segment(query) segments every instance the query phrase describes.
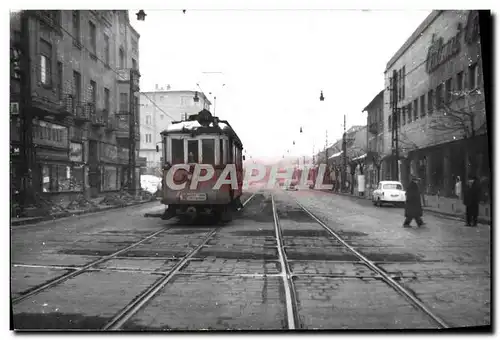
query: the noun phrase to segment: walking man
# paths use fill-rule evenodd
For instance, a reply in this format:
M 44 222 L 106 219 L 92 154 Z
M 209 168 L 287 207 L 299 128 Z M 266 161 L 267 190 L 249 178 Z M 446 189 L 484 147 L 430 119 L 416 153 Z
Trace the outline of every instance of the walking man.
M 406 228 L 411 227 L 410 224 L 414 218 L 419 228 L 425 224 L 422 219 L 423 212 L 422 207 L 419 187 L 417 183 L 418 179 L 414 176 L 412 176 L 411 181 L 407 189 L 406 193 L 405 216 L 405 220 L 402 227 Z
M 464 198 L 463 202 L 466 207 L 466 226 L 477 226 L 477 222 L 479 210 L 480 191 L 481 191 L 479 182 L 475 176 L 472 176 L 469 180 L 463 194 Z

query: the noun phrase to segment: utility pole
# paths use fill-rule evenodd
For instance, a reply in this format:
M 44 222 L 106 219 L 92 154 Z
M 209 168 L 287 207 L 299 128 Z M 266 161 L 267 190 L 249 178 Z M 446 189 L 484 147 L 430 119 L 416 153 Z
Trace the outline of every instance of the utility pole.
M 129 190 L 134 196 L 136 193 L 136 133 L 135 129 L 136 125 L 136 100 L 135 93 L 138 89 L 138 80 L 139 76 L 138 71 L 131 67 L 130 72 L 130 83 L 129 114 L 129 178 Z
M 344 128 L 342 146 L 342 174 L 341 178 L 342 182 L 341 187 L 343 189 L 345 189 L 345 183 L 347 179 L 347 143 L 346 122 L 346 116 L 344 113 Z
M 325 164 L 328 165 L 328 131 L 326 130 L 325 147 Z
M 36 171 L 35 160 L 35 152 L 33 144 L 33 132 L 32 128 L 33 122 L 32 114 L 31 79 L 30 39 L 29 25 L 30 10 L 22 10 L 20 16 L 21 29 L 20 40 L 20 63 L 21 67 L 20 82 L 20 106 L 19 110 L 20 116 L 20 128 L 22 167 L 21 192 L 21 208 L 24 214 L 26 208 L 36 203 L 36 197 L 34 193 L 37 189 L 34 185 L 33 176 L 33 171 Z
M 393 69 L 392 84 L 392 88 L 391 90 L 393 94 L 392 111 L 392 147 L 393 163 L 394 161 L 393 168 L 393 172 L 392 179 L 398 181 L 399 179 L 399 147 L 398 143 L 399 135 L 398 131 L 399 123 L 399 111 L 397 107 L 398 100 L 397 95 L 398 95 L 397 82 L 398 81 L 397 76 L 397 71 Z

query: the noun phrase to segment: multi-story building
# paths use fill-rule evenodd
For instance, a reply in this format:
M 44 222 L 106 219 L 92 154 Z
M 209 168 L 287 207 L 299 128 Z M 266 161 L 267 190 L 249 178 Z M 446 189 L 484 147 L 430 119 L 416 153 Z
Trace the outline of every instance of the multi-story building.
M 366 184 L 369 189 L 373 189 L 381 179 L 380 177 L 381 163 L 384 150 L 384 117 L 383 113 L 384 105 L 384 90 L 382 90 L 374 97 L 368 105 L 364 108 L 362 112 L 367 112 L 366 141 L 367 141 L 366 150 L 366 168 L 365 174 Z
M 122 113 L 128 118 L 130 112 L 129 99 L 131 94 L 130 69 L 138 69 L 138 47 L 139 35 L 130 24 L 127 11 L 87 11 L 56 10 L 52 11 L 27 11 L 28 18 L 29 54 L 31 61 L 31 106 L 11 115 L 11 144 L 17 152 L 20 148 L 20 116 L 29 113 L 33 118 L 33 146 L 35 150 L 35 164 L 32 170 L 34 190 L 49 200 L 60 202 L 70 200 L 81 194 L 93 196 L 119 190 L 126 181 L 129 161 L 129 144 L 128 121 L 120 126 L 118 119 Z M 11 50 L 15 51 L 20 43 L 20 12 L 11 17 Z M 18 187 L 22 175 L 19 171 L 19 153 L 14 152 L 11 156 L 11 181 Z M 21 99 L 18 76 L 11 72 L 11 104 L 19 103 Z M 136 117 L 139 117 L 139 106 L 136 104 Z M 137 123 L 137 138 L 139 134 L 139 127 Z M 139 92 L 138 86 L 134 91 Z
M 150 174 L 157 175 L 161 165 L 161 158 L 162 152 L 156 152 L 156 145 L 158 145 L 160 150 L 162 149 L 160 133 L 165 130 L 172 121 L 179 121 L 185 119 L 190 115 L 199 113 L 203 109 L 210 109 L 211 102 L 207 98 L 204 93 L 192 90 L 162 90 L 157 87 L 156 91 L 140 93 L 141 118 L 140 123 L 141 128 L 140 149 L 140 156 L 146 158 L 146 167 L 142 172 Z
M 384 128 L 384 152 L 387 157 L 383 170 L 388 177 L 395 177 L 393 170 L 398 169 L 400 177 L 406 184 L 411 173 L 421 178 L 427 195 L 449 196 L 453 194 L 454 181 L 457 175 L 463 179 L 471 175 L 476 175 L 486 184 L 490 177 L 484 91 L 480 42 L 478 12 L 466 10 L 448 10 L 432 12 L 388 62 L 385 72 L 385 89 L 397 88 L 396 108 L 393 107 L 393 91 L 384 91 L 384 113 L 387 124 Z M 391 166 L 396 163 L 391 155 L 392 140 L 391 136 L 393 115 L 397 112 L 399 148 L 401 159 L 399 166 Z M 396 71 L 397 79 L 391 82 L 393 71 Z

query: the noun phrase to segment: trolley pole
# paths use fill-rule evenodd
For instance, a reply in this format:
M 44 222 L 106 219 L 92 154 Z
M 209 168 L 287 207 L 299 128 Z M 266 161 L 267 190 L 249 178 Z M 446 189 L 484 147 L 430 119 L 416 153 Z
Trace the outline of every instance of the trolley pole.
M 30 11 L 24 9 L 20 14 L 21 31 L 20 40 L 20 64 L 21 68 L 20 81 L 20 101 L 19 101 L 21 149 L 22 168 L 21 189 L 21 207 L 23 214 L 26 208 L 35 204 L 36 200 L 35 190 L 37 189 L 34 185 L 33 172 L 36 172 L 35 159 L 35 152 L 33 144 L 33 132 L 32 127 L 33 123 L 31 95 L 31 70 L 30 47 L 30 40 L 29 23 Z
M 393 107 L 392 114 L 392 146 L 393 162 L 394 162 L 393 169 L 393 174 L 392 179 L 398 181 L 399 179 L 399 135 L 398 131 L 399 125 L 399 111 L 397 107 L 398 100 L 397 96 L 398 94 L 397 83 L 398 79 L 396 70 L 394 69 L 392 79 L 393 77 L 392 86 L 393 98 L 392 109 Z
M 137 89 L 138 79 L 137 71 L 131 67 L 130 72 L 130 83 L 129 114 L 129 177 L 129 190 L 131 194 L 136 195 L 136 133 L 135 128 L 136 124 L 136 100 L 135 93 Z

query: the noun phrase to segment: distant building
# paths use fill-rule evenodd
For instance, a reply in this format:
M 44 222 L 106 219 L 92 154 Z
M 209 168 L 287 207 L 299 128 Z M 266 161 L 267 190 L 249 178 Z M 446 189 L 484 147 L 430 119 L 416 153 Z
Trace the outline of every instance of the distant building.
M 381 90 L 362 111 L 367 113 L 367 122 L 366 131 L 367 135 L 366 140 L 367 140 L 366 153 L 366 163 L 365 176 L 366 184 L 369 189 L 373 189 L 381 179 L 380 178 L 381 166 L 384 149 L 384 117 L 383 113 L 384 105 L 384 90 Z
M 389 61 L 385 71 L 385 89 L 397 86 L 398 92 L 397 102 L 399 129 L 399 143 L 401 158 L 398 171 L 404 184 L 408 182 L 411 173 L 421 178 L 425 192 L 429 195 L 449 196 L 453 195 L 454 181 L 457 175 L 463 179 L 472 174 L 489 181 L 490 173 L 483 78 L 478 15 L 478 11 L 460 10 L 439 10 L 431 13 Z M 383 167 L 384 177 L 395 178 L 395 162 L 391 155 L 391 139 L 393 112 L 391 91 L 386 90 L 384 96 L 384 137 L 384 145 L 385 163 Z M 395 69 L 398 81 L 392 84 L 391 78 Z
M 146 165 L 142 172 L 154 175 L 159 175 L 159 170 L 161 166 L 161 158 L 162 152 L 156 152 L 156 144 L 162 151 L 161 137 L 160 133 L 165 130 L 172 121 L 179 121 L 184 119 L 191 114 L 196 114 L 205 109 L 210 109 L 211 102 L 207 98 L 204 93 L 194 90 L 164 90 L 157 87 L 155 91 L 140 93 L 141 118 L 140 125 L 141 129 L 140 146 L 139 156 L 146 158 Z M 198 102 L 194 102 L 195 94 L 199 98 Z

